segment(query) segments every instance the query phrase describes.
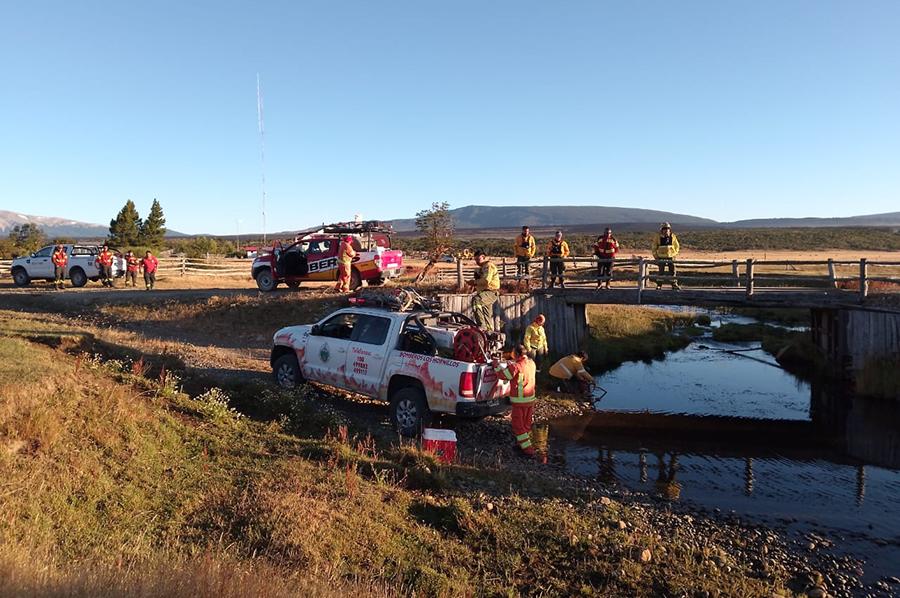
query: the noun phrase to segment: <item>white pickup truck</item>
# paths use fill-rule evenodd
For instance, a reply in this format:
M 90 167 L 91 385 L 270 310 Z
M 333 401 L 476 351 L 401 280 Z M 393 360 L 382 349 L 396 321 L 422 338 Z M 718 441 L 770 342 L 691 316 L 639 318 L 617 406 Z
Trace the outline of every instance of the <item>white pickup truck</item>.
M 32 280 L 44 280 L 53 281 L 55 276 L 55 269 L 51 258 L 56 245 L 48 245 L 29 255 L 14 259 L 11 265 L 11 272 L 15 285 L 21 287 L 28 286 Z M 63 244 L 64 248 L 69 257 L 67 265 L 66 276 L 75 287 L 83 287 L 89 279 L 96 281 L 99 277 L 99 267 L 97 263 L 97 257 L 100 251 L 99 246 Z M 112 269 L 114 277 L 124 276 L 125 266 L 125 259 L 115 251 Z
M 384 309 L 349 307 L 334 312 L 315 324 L 284 327 L 276 332 L 271 357 L 274 379 L 280 387 L 290 388 L 307 381 L 322 383 L 389 402 L 390 421 L 402 435 L 413 436 L 430 423 L 432 413 L 446 413 L 471 418 L 503 413 L 509 409 L 509 382 L 499 379 L 490 364 L 460 361 L 452 358 L 453 340 L 458 330 L 475 325 L 469 318 L 459 313 L 432 311 L 397 312 Z

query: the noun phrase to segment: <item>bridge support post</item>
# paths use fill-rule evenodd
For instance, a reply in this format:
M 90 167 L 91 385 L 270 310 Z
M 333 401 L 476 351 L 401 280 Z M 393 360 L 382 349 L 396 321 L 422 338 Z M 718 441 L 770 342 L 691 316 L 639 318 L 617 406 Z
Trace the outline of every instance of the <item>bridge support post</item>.
M 754 286 L 754 277 L 753 273 L 754 265 L 754 260 L 751 258 L 746 261 L 746 293 L 747 297 L 753 296 Z
M 837 288 L 836 271 L 834 262 L 833 258 L 828 258 L 828 273 L 830 281 L 830 286 L 833 288 Z
M 642 294 L 645 286 L 646 276 L 646 265 L 644 261 L 644 258 L 640 258 L 638 262 L 638 269 L 637 292 L 637 304 L 640 305 L 641 304 Z
M 457 280 L 457 290 L 461 291 L 465 288 L 463 276 L 463 269 L 462 260 L 457 256 L 456 268 Z
M 864 302 L 867 296 L 868 292 L 867 265 L 867 259 L 863 257 L 860 261 L 859 284 L 859 299 L 860 303 Z
M 548 257 L 544 255 L 542 266 L 542 289 L 547 289 L 548 265 Z

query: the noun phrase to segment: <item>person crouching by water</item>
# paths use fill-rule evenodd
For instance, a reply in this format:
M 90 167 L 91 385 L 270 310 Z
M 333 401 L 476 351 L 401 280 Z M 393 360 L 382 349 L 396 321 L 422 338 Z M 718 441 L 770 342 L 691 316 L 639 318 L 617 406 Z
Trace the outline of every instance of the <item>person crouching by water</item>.
M 535 452 L 532 442 L 531 432 L 533 420 L 536 386 L 535 381 L 536 371 L 534 362 L 527 356 L 525 346 L 519 343 L 513 350 L 513 359 L 502 366 L 497 358 L 492 359 L 492 365 L 500 379 L 509 381 L 511 386 L 510 395 L 510 402 L 512 407 L 511 420 L 512 431 L 519 449 L 523 455 L 531 457 Z
M 667 221 L 661 225 L 659 233 L 654 241 L 653 250 L 653 256 L 658 261 L 659 277 L 657 280 L 657 289 L 662 289 L 663 277 L 668 273 L 671 278 L 672 290 L 680 290 L 676 276 L 676 272 L 675 259 L 681 249 L 676 235 L 672 231 L 671 226 Z
M 548 343 L 545 331 L 543 326 L 546 320 L 544 314 L 539 314 L 526 328 L 524 333 L 523 344 L 529 357 L 534 360 L 538 371 L 540 371 L 544 360 L 548 352 Z
M 605 281 L 605 288 L 609 290 L 611 281 L 613 261 L 619 249 L 619 242 L 613 237 L 611 228 L 607 227 L 603 235 L 598 237 L 593 247 L 595 256 L 598 260 L 597 269 L 597 289 L 603 288 Z
M 474 274 L 474 278 L 469 284 L 474 288 L 475 292 L 472 298 L 472 306 L 477 326 L 486 332 L 494 332 L 494 324 L 493 309 L 494 305 L 499 298 L 500 280 L 497 268 L 490 260 L 483 250 L 478 249 L 473 256 L 478 267 Z
M 549 288 L 553 288 L 556 280 L 558 279 L 560 288 L 565 288 L 564 278 L 565 266 L 565 260 L 570 254 L 569 247 L 566 241 L 564 240 L 562 231 L 557 230 L 554 237 L 548 244 L 546 254 L 549 259 L 550 279 Z
M 584 366 L 588 359 L 588 355 L 583 351 L 561 358 L 550 369 L 550 375 L 558 381 L 557 391 L 566 392 L 573 394 L 588 395 L 594 382 L 593 378 Z

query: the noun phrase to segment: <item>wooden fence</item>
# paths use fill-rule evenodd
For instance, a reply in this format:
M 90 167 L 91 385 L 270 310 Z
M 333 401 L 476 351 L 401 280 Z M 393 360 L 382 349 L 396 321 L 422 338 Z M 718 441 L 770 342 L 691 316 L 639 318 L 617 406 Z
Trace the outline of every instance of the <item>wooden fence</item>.
M 202 258 L 198 259 L 182 257 L 159 257 L 158 277 L 191 276 L 242 276 L 250 279 L 252 259 L 226 258 Z M 12 260 L 0 260 L 0 278 L 10 277 L 10 272 Z
M 872 261 L 863 258 L 857 261 L 825 260 L 737 260 L 725 261 L 703 260 L 676 260 L 677 276 L 661 275 L 657 271 L 663 261 L 641 257 L 613 260 L 612 282 L 617 283 L 617 288 L 634 288 L 638 294 L 652 285 L 677 283 L 682 286 L 697 288 L 743 288 L 748 296 L 767 289 L 841 289 L 857 291 L 861 300 L 867 296 L 873 283 L 882 283 L 883 287 L 896 286 L 900 292 L 900 262 Z M 502 281 L 513 281 L 528 288 L 547 288 L 550 282 L 548 258 L 530 260 L 527 266 L 527 273 L 520 276 L 517 263 L 511 259 L 503 258 L 496 263 Z M 566 285 L 577 287 L 593 286 L 610 280 L 597 274 L 598 259 L 593 257 L 564 258 Z M 457 261 L 455 269 L 436 269 L 431 278 L 436 281 L 455 283 L 461 290 L 467 281 L 472 279 L 477 268 Z

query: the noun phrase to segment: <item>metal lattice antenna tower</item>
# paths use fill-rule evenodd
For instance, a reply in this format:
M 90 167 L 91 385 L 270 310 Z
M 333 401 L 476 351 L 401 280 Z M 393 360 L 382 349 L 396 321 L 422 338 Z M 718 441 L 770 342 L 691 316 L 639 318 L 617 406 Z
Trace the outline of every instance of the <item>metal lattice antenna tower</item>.
M 265 167 L 264 119 L 263 118 L 263 103 L 259 73 L 257 73 L 257 100 L 258 122 L 260 157 L 261 179 L 262 211 L 263 245 L 267 245 L 266 220 L 266 190 Z

